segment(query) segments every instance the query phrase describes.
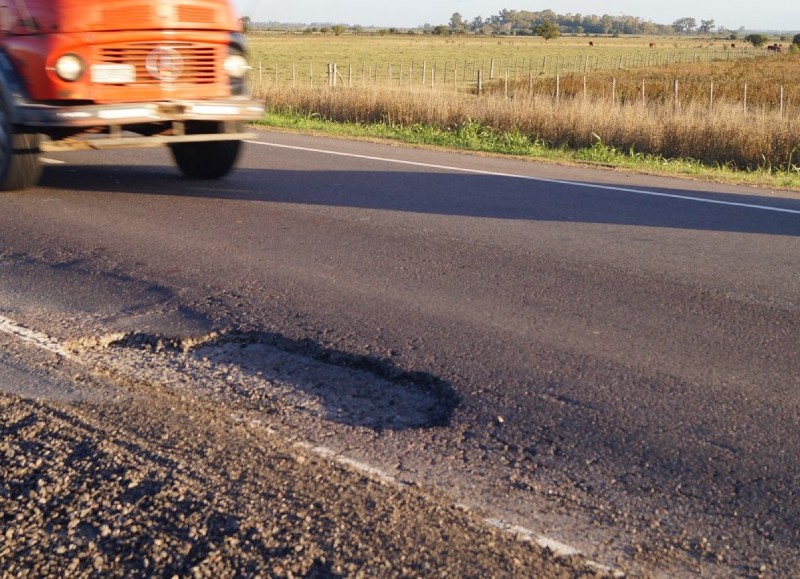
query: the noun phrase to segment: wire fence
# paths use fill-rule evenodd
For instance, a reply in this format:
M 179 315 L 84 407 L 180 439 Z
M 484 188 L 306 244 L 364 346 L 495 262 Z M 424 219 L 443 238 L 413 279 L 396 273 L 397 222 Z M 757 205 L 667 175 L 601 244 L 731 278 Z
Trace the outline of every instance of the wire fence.
M 660 50 L 645 50 L 622 54 L 594 54 L 566 55 L 550 54 L 515 59 L 474 58 L 455 60 L 414 60 L 391 62 L 380 61 L 340 62 L 334 63 L 335 71 L 331 71 L 330 62 L 307 60 L 277 62 L 260 59 L 254 65 L 252 80 L 256 90 L 267 87 L 290 87 L 294 88 L 328 86 L 406 88 L 424 87 L 445 90 L 474 91 L 478 82 L 505 81 L 513 82 L 524 79 L 581 74 L 604 71 L 657 68 L 675 64 L 721 62 L 763 56 L 768 51 L 745 48 L 705 49 L 668 51 Z

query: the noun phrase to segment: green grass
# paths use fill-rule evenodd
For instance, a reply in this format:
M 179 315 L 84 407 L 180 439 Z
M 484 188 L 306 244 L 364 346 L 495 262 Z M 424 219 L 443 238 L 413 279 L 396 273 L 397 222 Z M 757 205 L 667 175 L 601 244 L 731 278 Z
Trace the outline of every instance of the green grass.
M 571 164 L 601 165 L 619 169 L 652 174 L 686 177 L 704 180 L 788 190 L 800 190 L 800 166 L 791 164 L 788 170 L 774 171 L 767 167 L 749 171 L 736 171 L 723 166 L 711 167 L 690 159 L 672 159 L 617 149 L 596 140 L 593 145 L 573 150 L 561 147 L 553 147 L 538 140 L 532 140 L 518 132 L 503 133 L 474 122 L 467 122 L 446 130 L 420 124 L 405 126 L 383 123 L 358 123 L 329 121 L 317 115 L 286 111 L 267 113 L 260 124 L 272 128 L 373 140 L 388 140 L 416 146 L 441 148 L 501 155 L 510 155 L 529 159 Z

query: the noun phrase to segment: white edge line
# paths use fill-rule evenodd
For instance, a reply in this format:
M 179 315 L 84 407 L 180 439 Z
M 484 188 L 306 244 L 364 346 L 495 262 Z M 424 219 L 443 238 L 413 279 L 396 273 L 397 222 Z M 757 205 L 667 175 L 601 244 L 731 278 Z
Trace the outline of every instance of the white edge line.
M 55 340 L 44 334 L 30 329 L 3 316 L 0 316 L 0 331 L 6 334 L 38 347 L 44 350 L 61 356 L 65 358 L 72 358 L 71 353 Z
M 343 455 L 323 446 L 317 446 L 301 441 L 294 441 L 295 445 L 328 460 L 332 460 L 340 464 L 386 484 L 402 489 L 410 486 L 381 469 Z M 10 319 L 0 315 L 0 332 L 49 352 L 80 362 L 80 360 L 72 354 L 56 340 L 43 333 L 32 330 Z M 543 548 L 547 548 L 558 556 L 566 557 L 573 556 L 582 556 L 580 551 L 562 542 L 543 536 L 523 527 L 510 524 L 495 518 L 483 518 L 485 523 L 508 534 L 513 534 L 520 541 L 535 543 Z M 611 568 L 587 559 L 588 565 L 604 572 L 611 572 Z M 258 427 L 264 426 L 258 421 L 251 421 L 252 425 Z M 268 434 L 273 435 L 278 433 L 267 426 Z M 241 417 L 232 414 L 234 421 L 241 422 Z M 471 509 L 461 506 L 467 510 Z
M 481 175 L 510 178 L 562 185 L 628 193 L 647 196 L 667 198 L 679 200 L 782 213 L 800 215 L 800 210 L 789 209 L 770 206 L 709 199 L 695 196 L 674 194 L 608 185 L 596 184 L 553 179 L 508 173 L 488 171 L 452 166 L 418 162 L 320 149 L 271 143 L 253 140 L 248 140 L 244 142 L 257 145 L 345 157 L 426 168 Z

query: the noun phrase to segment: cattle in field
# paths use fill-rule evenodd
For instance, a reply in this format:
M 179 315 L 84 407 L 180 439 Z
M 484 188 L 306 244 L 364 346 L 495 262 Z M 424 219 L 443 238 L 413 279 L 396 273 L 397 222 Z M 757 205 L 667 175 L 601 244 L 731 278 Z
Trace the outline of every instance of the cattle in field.
M 589 41 L 589 46 L 592 46 L 593 48 L 594 44 L 593 41 Z
M 736 44 L 735 43 L 731 43 L 730 47 L 732 48 L 736 48 Z
M 773 45 L 767 47 L 767 50 L 770 51 L 777 53 L 780 53 L 783 47 L 777 44 L 773 44 Z
M 653 42 L 650 42 L 649 45 L 650 48 L 653 48 L 657 45 Z

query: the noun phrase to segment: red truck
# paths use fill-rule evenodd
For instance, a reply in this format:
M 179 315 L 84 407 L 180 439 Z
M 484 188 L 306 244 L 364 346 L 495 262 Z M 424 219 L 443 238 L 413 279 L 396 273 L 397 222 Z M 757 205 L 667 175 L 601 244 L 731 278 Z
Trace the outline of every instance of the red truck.
M 248 137 L 243 125 L 262 116 L 264 106 L 249 94 L 245 36 L 229 0 L 0 0 L 0 190 L 24 189 L 36 185 L 41 175 L 40 153 L 52 151 L 130 147 L 168 146 L 181 173 L 192 179 L 216 179 L 228 173 L 235 164 L 243 139 Z

